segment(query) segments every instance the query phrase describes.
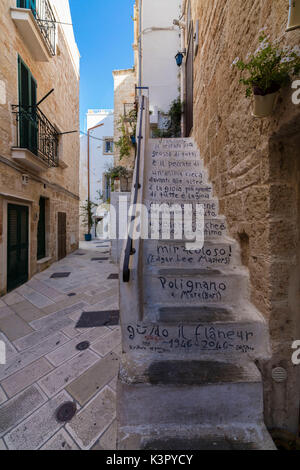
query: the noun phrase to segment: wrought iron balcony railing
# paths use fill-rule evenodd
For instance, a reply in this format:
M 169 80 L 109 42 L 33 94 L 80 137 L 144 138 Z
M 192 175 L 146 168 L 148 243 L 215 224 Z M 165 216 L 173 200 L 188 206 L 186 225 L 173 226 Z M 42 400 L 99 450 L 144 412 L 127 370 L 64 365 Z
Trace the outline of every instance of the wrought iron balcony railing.
M 59 135 L 57 131 L 41 110 L 37 107 L 29 107 L 25 108 L 17 105 L 12 105 L 13 111 L 16 117 L 17 129 L 17 148 L 24 148 L 29 150 L 47 164 L 49 168 L 54 167 L 58 167 L 59 163 L 58 153 Z
M 17 0 L 17 7 L 22 8 L 26 8 L 31 10 L 50 51 L 53 56 L 55 55 L 56 37 L 56 22 L 54 14 L 50 4 L 49 0 Z

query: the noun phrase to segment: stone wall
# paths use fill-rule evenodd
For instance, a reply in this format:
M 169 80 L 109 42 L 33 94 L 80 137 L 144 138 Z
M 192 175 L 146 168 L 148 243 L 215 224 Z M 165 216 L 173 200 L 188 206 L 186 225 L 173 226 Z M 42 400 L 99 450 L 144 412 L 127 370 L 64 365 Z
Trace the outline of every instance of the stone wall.
M 114 83 L 114 141 L 117 142 L 122 134 L 119 129 L 120 125 L 120 117 L 124 115 L 124 103 L 135 103 L 135 96 L 136 74 L 135 69 L 127 69 L 125 70 L 117 70 L 113 71 Z M 133 169 L 134 165 L 134 156 L 135 154 L 133 146 L 130 155 L 131 156 L 120 158 L 120 154 L 119 147 L 115 145 L 114 155 L 115 153 L 115 166 L 123 166 L 129 169 Z
M 245 89 L 239 82 L 239 72 L 230 66 L 236 57 L 244 58 L 249 51 L 254 53 L 258 44 L 259 30 L 265 26 L 272 40 L 280 38 L 283 45 L 299 45 L 300 29 L 285 33 L 288 17 L 288 0 L 191 0 L 192 19 L 195 24 L 199 19 L 199 49 L 194 61 L 194 126 L 192 134 L 199 146 L 220 203 L 221 210 L 227 217 L 231 235 L 241 242 L 244 263 L 248 266 L 251 278 L 251 299 L 269 321 L 273 353 L 271 361 L 261 366 L 265 385 L 265 399 L 266 421 L 269 426 L 283 427 L 295 432 L 298 428 L 299 392 L 299 370 L 291 364 L 292 340 L 300 339 L 299 256 L 300 252 L 299 233 L 299 186 L 300 182 L 299 151 L 300 106 L 292 103 L 291 97 L 293 90 L 289 87 L 282 90 L 276 109 L 270 118 L 258 119 L 251 116 L 252 100 L 245 97 Z M 272 367 L 283 366 L 288 372 L 288 380 L 280 385 L 271 380 Z
M 2 89 L 0 103 L 0 262 L 0 294 L 5 292 L 6 285 L 4 259 L 6 248 L 4 242 L 7 228 L 3 224 L 5 201 L 16 201 L 30 204 L 30 277 L 57 259 L 57 212 L 67 212 L 67 252 L 69 253 L 78 247 L 78 217 L 79 205 L 78 201 L 79 185 L 79 133 L 59 136 L 59 160 L 65 162 L 63 166 L 38 173 L 26 170 L 13 161 L 11 148 L 16 145 L 16 138 L 17 130 L 15 117 L 12 112 L 12 104 L 18 104 L 18 54 L 22 58 L 37 82 L 37 97 L 38 101 L 54 87 L 54 91 L 39 107 L 59 132 L 79 131 L 79 76 L 73 64 L 70 53 L 61 28 L 58 24 L 56 56 L 50 58 L 48 62 L 39 62 L 35 61 L 11 18 L 10 8 L 16 6 L 15 0 L 3 0 L 0 4 L 0 43 L 2 52 L 0 56 L 0 85 Z M 37 263 L 37 227 L 39 215 L 39 200 L 41 196 L 48 198 L 47 209 L 47 256 L 49 260 L 43 264 Z M 29 178 L 27 186 L 22 184 L 22 174 L 27 174 Z

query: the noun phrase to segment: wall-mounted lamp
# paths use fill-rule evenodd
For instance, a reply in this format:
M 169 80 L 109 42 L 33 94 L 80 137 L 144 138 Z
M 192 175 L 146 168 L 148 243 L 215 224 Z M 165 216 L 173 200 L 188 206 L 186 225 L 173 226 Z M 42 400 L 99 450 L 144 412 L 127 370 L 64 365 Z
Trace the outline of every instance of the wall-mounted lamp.
M 288 23 L 286 31 L 290 31 L 295 29 L 300 28 L 300 0 L 289 0 L 289 16 Z
M 180 68 L 183 62 L 183 60 L 184 54 L 182 52 L 178 52 L 176 56 L 175 57 L 178 68 L 179 66 Z
M 182 21 L 175 19 L 173 21 L 173 25 L 177 26 L 181 28 L 186 29 L 186 23 Z

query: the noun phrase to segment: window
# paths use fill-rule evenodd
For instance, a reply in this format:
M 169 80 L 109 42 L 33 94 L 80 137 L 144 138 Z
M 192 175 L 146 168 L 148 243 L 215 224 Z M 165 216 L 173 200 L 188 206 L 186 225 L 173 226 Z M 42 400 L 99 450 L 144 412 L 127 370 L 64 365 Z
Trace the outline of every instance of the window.
M 17 7 L 20 8 L 31 9 L 35 17 L 36 15 L 36 0 L 17 0 Z
M 38 126 L 36 112 L 37 90 L 37 84 L 29 69 L 19 56 L 18 59 L 18 71 L 19 93 L 19 109 L 20 113 L 19 126 L 20 126 L 19 131 L 20 139 L 19 146 L 22 148 L 26 148 L 36 154 L 37 154 L 38 133 Z
M 106 138 L 104 142 L 104 154 L 113 154 L 114 150 L 114 145 L 113 138 Z

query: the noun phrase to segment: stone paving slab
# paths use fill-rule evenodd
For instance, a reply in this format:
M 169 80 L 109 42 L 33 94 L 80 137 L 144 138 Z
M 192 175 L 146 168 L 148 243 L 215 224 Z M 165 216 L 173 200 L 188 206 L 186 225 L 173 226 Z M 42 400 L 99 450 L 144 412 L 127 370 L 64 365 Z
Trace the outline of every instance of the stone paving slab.
M 42 357 L 37 361 L 27 366 L 20 371 L 1 382 L 2 386 L 9 398 L 10 398 L 34 383 L 50 372 L 54 368 L 46 359 Z
M 61 293 L 55 289 L 48 286 L 39 280 L 37 279 L 31 279 L 27 284 L 29 287 L 35 290 L 39 293 L 50 298 L 50 299 L 55 301 L 56 300 L 61 297 Z
M 109 333 L 110 329 L 104 327 L 102 328 L 92 329 L 84 334 L 80 334 L 80 336 L 64 344 L 63 346 L 48 354 L 46 357 L 53 365 L 57 367 L 79 353 L 76 347 L 79 343 L 84 341 L 88 341 L 92 343 L 99 339 L 101 337 Z
M 67 307 L 72 305 L 78 302 L 78 298 L 76 297 L 66 297 L 65 299 L 61 301 L 49 306 L 42 309 L 44 313 L 48 315 L 49 314 L 57 312 L 62 310 Z
M 8 316 L 4 318 L 0 319 L 0 329 L 7 337 L 12 342 L 29 334 L 34 330 L 23 320 L 16 314 L 13 313 Z
M 1 438 L 0 441 L 0 451 L 2 451 L 7 450 L 7 449 L 3 440 Z
M 7 306 L 5 305 L 7 304 L 3 303 L 5 302 L 0 299 L 0 308 Z
M 21 303 L 17 303 L 11 306 L 11 309 L 22 318 L 25 322 L 29 323 L 35 320 L 42 318 L 45 314 L 45 313 L 36 307 L 30 302 L 29 301 L 24 299 Z
M 80 405 L 84 405 L 100 390 L 106 385 L 118 374 L 120 358 L 115 353 L 110 353 L 104 358 L 97 362 L 94 366 L 90 368 L 76 380 L 71 383 L 66 389 Z
M 101 451 L 106 450 L 114 450 L 116 449 L 117 441 L 117 420 L 115 420 L 99 440 L 93 447 L 92 450 L 97 450 Z
M 4 342 L 6 346 L 6 359 L 7 361 L 18 352 L 16 348 L 14 346 L 2 332 L 0 332 L 0 340 Z M 1 369 L 1 364 L 0 366 L 0 371 Z
M 0 366 L 0 381 L 6 379 L 6 378 L 22 369 L 26 366 L 34 362 L 41 357 L 45 355 L 64 344 L 69 339 L 59 331 L 57 333 L 47 338 L 40 344 L 21 353 L 17 353 L 12 356 L 8 361 L 6 365 Z
M 64 429 L 62 429 L 56 433 L 49 441 L 40 448 L 40 450 L 55 450 L 64 451 L 79 450 L 78 446 L 70 436 Z
M 100 359 L 96 354 L 89 350 L 83 352 L 79 354 L 56 369 L 41 380 L 38 383 L 48 396 L 51 397 L 61 390 L 78 377 L 87 369 L 96 363 Z
M 12 293 L 7 294 L 4 301 L 6 305 L 10 306 L 20 302 L 24 300 L 24 299 L 21 295 L 16 292 L 12 292 Z
M 61 331 L 70 339 L 76 338 L 77 337 L 81 335 L 83 331 L 80 329 L 78 329 L 74 326 L 70 325 L 65 328 L 64 327 Z M 73 324 L 76 325 L 76 322 Z M 81 311 L 80 314 L 81 316 Z
M 22 337 L 15 341 L 14 340 L 14 344 L 17 348 L 20 351 L 28 349 L 38 345 L 44 341 L 52 335 L 60 330 L 65 327 L 74 323 L 68 318 L 66 318 L 61 320 L 54 323 L 46 329 L 39 331 L 33 331 L 32 333 Z
M 38 308 L 44 308 L 53 304 L 53 301 L 52 301 L 47 297 L 41 294 L 40 294 L 26 285 L 23 285 L 19 290 L 23 297 L 29 301 Z
M 43 393 L 37 385 L 33 385 L 15 397 L 9 400 L 0 406 L 0 437 L 2 437 L 11 429 L 42 405 L 47 399 L 46 395 Z
M 7 399 L 7 397 L 2 387 L 0 385 L 0 405 L 6 401 Z
M 0 319 L 1 319 L 5 318 L 14 313 L 14 311 L 8 306 L 4 304 L 3 307 L 0 308 Z
M 9 449 L 14 450 L 16 449 L 21 450 L 35 450 L 42 446 L 47 440 L 53 436 L 53 434 L 63 427 L 63 424 L 58 422 L 55 415 L 57 408 L 67 401 L 70 401 L 71 397 L 64 391 L 57 396 L 40 407 L 38 411 L 34 413 L 28 418 L 20 424 L 12 431 L 6 435 L 4 439 Z
M 102 356 L 104 356 L 107 354 L 121 343 L 121 333 L 120 328 L 117 328 L 117 329 L 113 331 L 109 334 L 102 338 L 91 346 L 91 348 Z
M 34 321 L 30 323 L 30 326 L 36 331 L 49 329 L 59 321 L 63 319 L 67 318 L 68 315 L 82 309 L 87 305 L 83 302 L 79 302 L 71 306 L 59 311 L 52 314 L 46 316 L 40 319 Z
M 66 427 L 68 431 L 82 449 L 90 449 L 101 436 L 110 426 L 115 419 L 116 413 L 115 393 L 108 387 L 106 387 L 101 391 L 81 410 L 78 413 Z

